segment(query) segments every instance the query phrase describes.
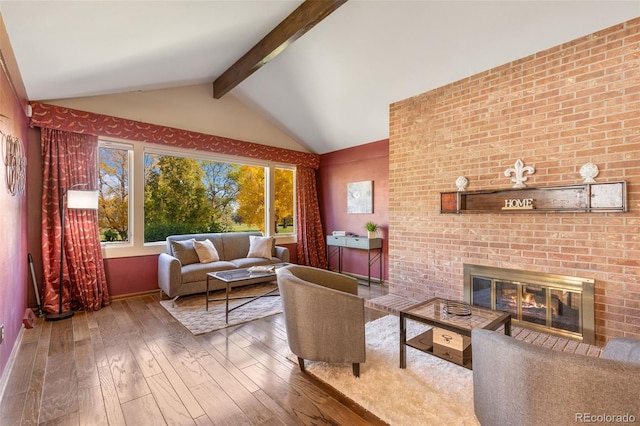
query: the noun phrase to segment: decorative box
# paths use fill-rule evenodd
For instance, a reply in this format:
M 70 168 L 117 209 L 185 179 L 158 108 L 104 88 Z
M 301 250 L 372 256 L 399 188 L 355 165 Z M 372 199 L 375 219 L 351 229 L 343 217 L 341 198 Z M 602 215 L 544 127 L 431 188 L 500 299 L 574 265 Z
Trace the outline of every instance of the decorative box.
M 462 352 L 466 348 L 471 344 L 471 338 L 445 329 L 434 327 L 433 330 L 433 343 L 445 347 Z
M 459 365 L 465 365 L 471 362 L 472 354 L 471 349 L 472 349 L 470 344 L 462 351 L 454 349 L 449 347 L 434 343 L 433 348 L 433 354 L 439 357 L 455 363 Z

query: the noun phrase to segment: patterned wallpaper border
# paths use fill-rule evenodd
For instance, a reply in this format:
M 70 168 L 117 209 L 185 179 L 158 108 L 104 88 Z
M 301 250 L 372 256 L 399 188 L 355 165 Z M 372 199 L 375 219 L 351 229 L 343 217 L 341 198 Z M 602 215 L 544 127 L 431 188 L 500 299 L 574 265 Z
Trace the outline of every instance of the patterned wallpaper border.
M 33 113 L 29 123 L 31 127 L 49 128 L 78 133 L 115 137 L 127 140 L 153 143 L 188 149 L 200 150 L 241 157 L 257 159 L 308 167 L 315 169 L 319 169 L 319 155 L 270 146 L 168 127 L 62 107 L 38 102 L 31 103 Z

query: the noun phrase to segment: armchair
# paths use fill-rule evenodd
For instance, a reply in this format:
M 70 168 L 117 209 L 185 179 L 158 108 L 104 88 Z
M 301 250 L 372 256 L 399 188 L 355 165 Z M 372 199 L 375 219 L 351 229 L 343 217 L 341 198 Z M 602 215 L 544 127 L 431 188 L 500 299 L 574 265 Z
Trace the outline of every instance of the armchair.
M 640 420 L 640 340 L 618 338 L 611 340 L 604 349 L 600 358 L 552 350 L 524 342 L 488 330 L 474 329 L 472 333 L 474 410 L 477 418 L 483 426 L 500 425 L 547 425 L 582 423 L 593 423 L 598 416 L 611 416 L 609 420 L 596 420 L 597 423 L 627 422 L 614 419 L 632 418 L 631 423 Z
M 304 360 L 352 363 L 353 375 L 359 378 L 359 364 L 366 361 L 365 342 L 364 300 L 357 295 L 357 280 L 342 274 L 311 267 L 296 265 L 290 265 L 278 270 L 277 281 L 282 300 L 286 326 L 288 344 L 291 350 L 298 358 L 300 369 L 305 372 Z

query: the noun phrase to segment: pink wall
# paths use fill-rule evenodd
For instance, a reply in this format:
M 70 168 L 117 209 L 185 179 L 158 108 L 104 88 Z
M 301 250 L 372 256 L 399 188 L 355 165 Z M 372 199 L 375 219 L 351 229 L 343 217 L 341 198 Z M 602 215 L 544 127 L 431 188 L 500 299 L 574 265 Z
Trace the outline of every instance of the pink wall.
M 0 163 L 0 236 L 3 248 L 0 252 L 0 321 L 5 327 L 5 339 L 0 345 L 0 374 L 4 373 L 8 361 L 22 326 L 22 318 L 27 307 L 27 289 L 29 284 L 27 272 L 27 231 L 26 227 L 27 207 L 27 194 L 10 195 L 5 184 L 6 172 L 4 163 Z M 21 139 L 25 156 L 28 150 L 29 136 L 27 121 L 24 111 L 26 106 L 26 96 L 4 25 L 0 19 L 0 49 L 4 63 L 0 76 L 0 115 L 0 130 L 6 135 L 11 135 Z M 30 193 L 30 187 L 25 191 Z M 4 143 L 2 149 L 4 153 Z
M 34 270 L 40 289 L 43 283 L 42 246 L 41 230 L 42 208 L 42 162 L 40 136 L 40 129 L 29 128 L 29 140 L 27 152 L 27 161 L 28 165 L 27 176 L 27 202 L 28 208 L 27 219 L 27 251 L 32 255 L 34 267 Z M 34 308 L 37 306 L 35 293 L 31 280 L 27 289 L 28 291 L 28 306 Z M 29 272 L 29 279 L 31 279 Z
M 142 256 L 105 259 L 104 262 L 110 296 L 114 297 L 157 290 L 159 291 L 157 269 L 157 263 L 158 255 Z M 297 263 L 296 248 L 296 244 L 281 244 L 289 249 L 292 263 Z
M 150 255 L 148 256 L 141 256 L 105 259 L 104 262 L 109 292 L 111 297 L 154 290 L 158 290 L 157 275 L 157 261 L 158 255 Z
M 389 160 L 389 140 L 384 140 L 322 155 L 320 159 L 319 180 L 319 192 L 321 213 L 325 235 L 329 235 L 333 230 L 343 230 L 359 235 L 366 235 L 364 224 L 368 221 L 373 221 L 381 227 L 379 235 L 383 240 L 383 278 L 387 280 L 388 260 L 388 230 Z M 347 214 L 347 184 L 351 182 L 368 181 L 373 181 L 373 214 Z M 367 276 L 367 252 L 360 250 L 344 249 L 342 271 Z M 373 277 L 378 278 L 379 273 L 378 264 L 373 264 L 371 272 Z M 333 258 L 330 265 L 332 269 L 337 269 L 337 259 Z

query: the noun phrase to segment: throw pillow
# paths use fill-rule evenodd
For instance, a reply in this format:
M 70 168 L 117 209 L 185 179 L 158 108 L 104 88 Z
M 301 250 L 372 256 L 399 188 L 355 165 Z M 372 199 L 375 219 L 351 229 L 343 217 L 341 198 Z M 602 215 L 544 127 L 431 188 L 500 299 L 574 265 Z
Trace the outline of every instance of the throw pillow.
M 262 258 L 271 259 L 274 241 L 274 237 L 261 237 L 252 235 L 249 236 L 250 240 L 250 246 L 249 251 L 247 257 L 258 257 Z
M 171 247 L 173 251 L 173 255 L 180 261 L 183 266 L 186 265 L 201 262 L 195 250 L 194 245 L 195 239 L 190 239 L 188 240 L 179 241 L 171 240 Z
M 211 240 L 207 240 L 201 241 L 194 241 L 194 247 L 197 254 L 201 263 L 208 263 L 220 260 L 219 259 L 219 256 L 217 251 Z

